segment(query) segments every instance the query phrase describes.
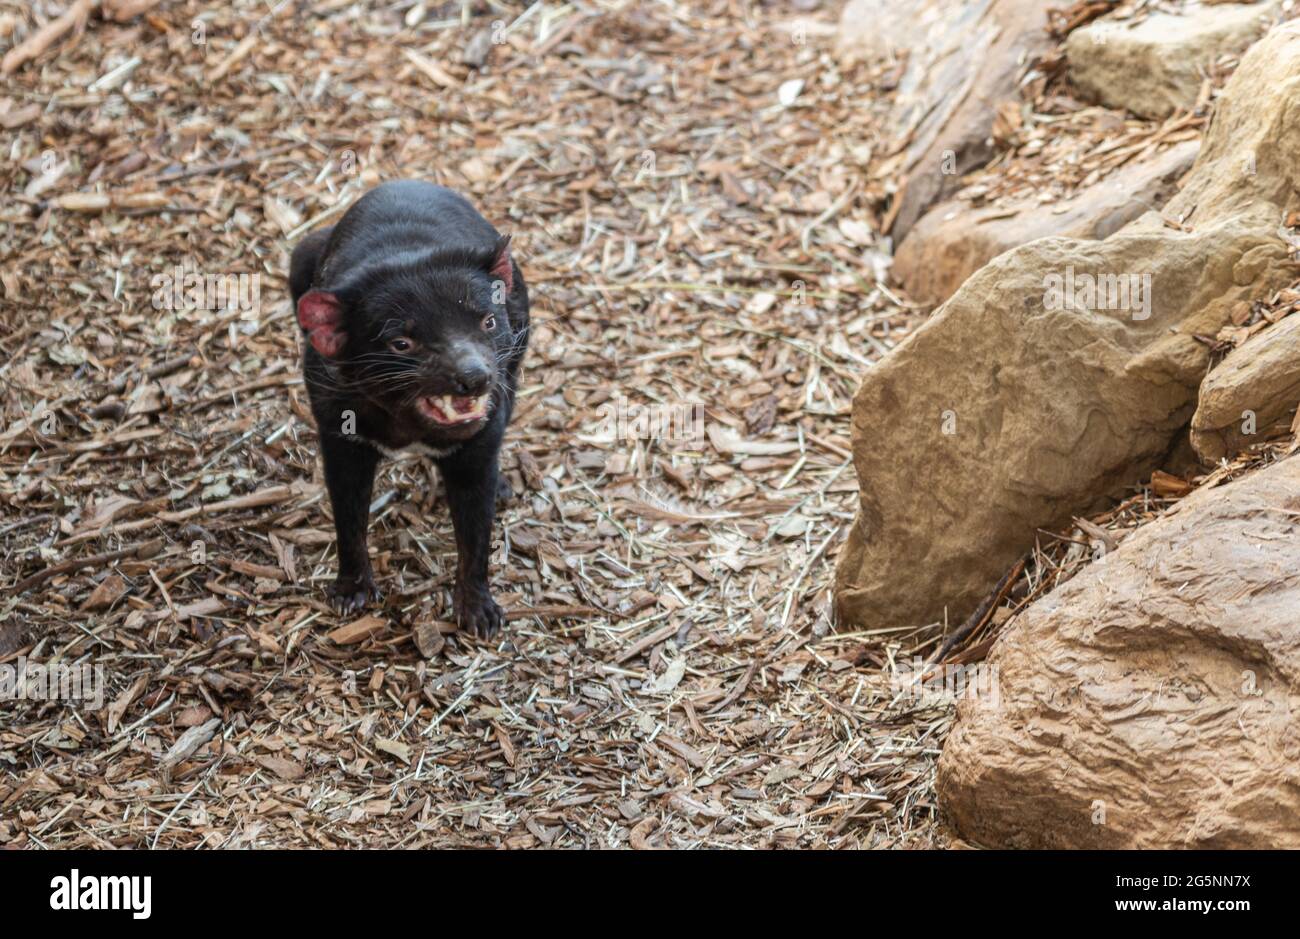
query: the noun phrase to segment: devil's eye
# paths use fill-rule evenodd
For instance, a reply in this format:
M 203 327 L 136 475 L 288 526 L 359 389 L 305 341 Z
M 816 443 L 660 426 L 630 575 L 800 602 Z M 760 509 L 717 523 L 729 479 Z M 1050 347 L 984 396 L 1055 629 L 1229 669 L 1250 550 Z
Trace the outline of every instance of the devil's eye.
M 409 352 L 415 347 L 410 339 L 403 337 L 393 339 L 389 343 L 389 347 L 394 353 L 404 354 Z
M 486 316 L 482 322 L 482 326 L 483 330 L 489 332 L 494 329 L 496 324 L 495 317 L 491 315 Z

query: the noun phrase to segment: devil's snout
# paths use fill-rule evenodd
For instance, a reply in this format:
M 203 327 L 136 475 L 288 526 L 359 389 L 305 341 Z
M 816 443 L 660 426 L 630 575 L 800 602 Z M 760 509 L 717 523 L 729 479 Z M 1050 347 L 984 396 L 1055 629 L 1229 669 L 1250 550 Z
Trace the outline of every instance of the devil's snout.
M 487 391 L 490 381 L 491 373 L 486 363 L 481 356 L 462 357 L 458 362 L 452 378 L 456 394 L 466 396 L 478 396 Z

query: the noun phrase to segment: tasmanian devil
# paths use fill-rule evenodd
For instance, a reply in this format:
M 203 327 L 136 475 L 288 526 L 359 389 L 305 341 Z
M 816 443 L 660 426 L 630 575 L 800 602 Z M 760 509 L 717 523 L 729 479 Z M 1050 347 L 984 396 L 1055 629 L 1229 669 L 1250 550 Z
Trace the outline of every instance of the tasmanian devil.
M 458 560 L 453 596 L 455 617 L 461 628 L 490 636 L 503 619 L 488 587 L 488 564 L 496 498 L 503 484 L 498 467 L 499 448 L 513 408 L 519 369 L 528 341 L 529 305 L 525 281 L 509 250 L 509 236 L 501 236 L 461 195 L 431 183 L 409 180 L 382 184 L 361 197 L 334 227 L 310 233 L 292 252 L 289 281 L 298 321 L 305 335 L 303 372 L 318 430 L 338 544 L 338 575 L 328 592 L 331 605 L 343 614 L 356 611 L 378 596 L 367 551 L 367 529 L 374 473 L 380 457 L 410 448 L 431 456 L 442 475 L 456 539 Z

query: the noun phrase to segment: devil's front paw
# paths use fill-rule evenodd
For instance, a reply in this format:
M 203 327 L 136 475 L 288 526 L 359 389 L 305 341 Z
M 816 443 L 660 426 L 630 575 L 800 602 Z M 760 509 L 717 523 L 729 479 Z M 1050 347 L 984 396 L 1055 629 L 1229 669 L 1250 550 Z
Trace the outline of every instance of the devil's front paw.
M 487 587 L 467 587 L 457 586 L 454 595 L 454 613 L 459 629 L 469 632 L 484 638 L 492 636 L 502 625 L 504 617 L 500 608 L 492 598 Z
M 359 612 L 372 602 L 379 600 L 380 594 L 370 575 L 359 577 L 345 577 L 340 575 L 327 590 L 327 599 L 332 609 L 340 615 L 349 615 Z

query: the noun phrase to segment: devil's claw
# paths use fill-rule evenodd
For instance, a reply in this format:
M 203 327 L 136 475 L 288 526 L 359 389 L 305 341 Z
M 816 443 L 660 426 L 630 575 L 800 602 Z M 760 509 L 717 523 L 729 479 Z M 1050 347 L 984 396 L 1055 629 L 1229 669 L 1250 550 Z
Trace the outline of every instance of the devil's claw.
M 368 577 L 358 579 L 338 577 L 327 591 L 327 598 L 330 606 L 337 613 L 344 616 L 354 614 L 364 609 L 371 603 L 380 600 L 380 594 L 372 579 Z
M 488 638 L 497 632 L 504 620 L 503 612 L 486 590 L 456 590 L 454 609 L 457 624 L 461 630 L 472 633 L 482 638 Z

